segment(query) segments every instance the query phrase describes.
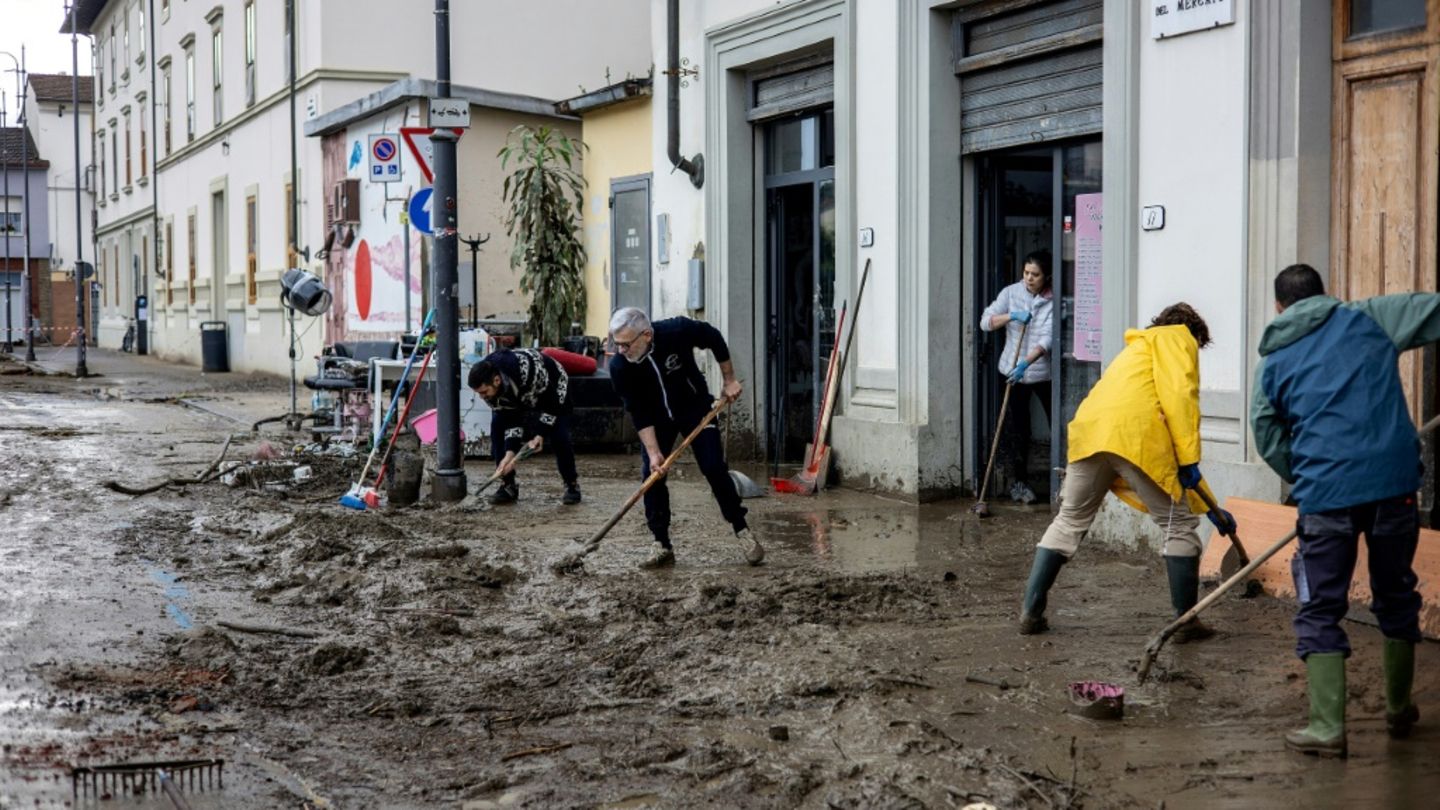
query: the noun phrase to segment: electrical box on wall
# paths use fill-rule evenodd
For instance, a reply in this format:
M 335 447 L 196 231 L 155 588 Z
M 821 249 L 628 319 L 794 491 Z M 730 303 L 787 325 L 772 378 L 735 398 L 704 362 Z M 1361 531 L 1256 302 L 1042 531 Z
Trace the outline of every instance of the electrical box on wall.
M 688 261 L 689 277 L 687 304 L 687 308 L 691 310 L 700 310 L 705 308 L 705 259 L 695 258 Z

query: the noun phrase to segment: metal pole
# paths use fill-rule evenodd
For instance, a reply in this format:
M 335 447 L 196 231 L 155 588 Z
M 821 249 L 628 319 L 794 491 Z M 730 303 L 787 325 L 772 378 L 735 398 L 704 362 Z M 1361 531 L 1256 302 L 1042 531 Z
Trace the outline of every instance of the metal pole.
M 156 302 L 150 300 L 149 278 L 160 276 L 162 249 L 161 241 L 162 225 L 158 203 L 159 178 L 157 167 L 160 141 L 158 128 L 157 99 L 151 98 L 149 107 L 151 120 L 150 141 L 147 152 L 150 163 L 152 198 L 152 222 L 151 245 L 153 251 L 150 267 L 153 272 L 146 274 L 145 290 L 147 317 L 155 310 Z M 153 96 L 157 87 L 157 54 L 155 44 L 155 32 L 158 22 L 155 15 L 154 0 L 149 0 L 147 16 L 148 59 L 150 70 L 150 89 Z M 149 316 L 142 323 L 145 338 L 141 345 L 145 348 L 142 354 L 148 354 L 153 340 L 154 318 Z M 167 97 L 164 103 L 171 103 Z
M 6 334 L 4 345 L 4 352 L 8 353 L 13 350 L 11 343 L 11 296 L 9 278 L 11 259 L 10 247 L 11 239 L 9 202 L 10 200 L 8 150 L 0 155 L 0 169 L 3 173 L 5 262 L 5 288 Z M 4 130 L 8 122 L 8 108 L 7 97 L 4 91 L 0 89 L 0 130 Z M 22 152 L 24 147 L 22 129 Z
M 297 116 L 296 107 L 296 83 L 298 70 L 295 23 L 295 0 L 286 0 L 286 23 L 289 71 L 289 113 L 291 200 L 289 215 L 291 222 L 291 243 L 289 247 L 289 256 L 298 257 L 297 247 L 299 238 L 298 202 L 300 191 L 298 172 Z M 298 413 L 297 362 L 297 340 L 294 307 L 287 307 L 289 314 L 290 343 L 289 354 L 291 368 L 290 381 L 290 412 L 286 424 L 291 431 L 299 431 L 301 423 Z
M 21 138 L 22 168 L 22 210 L 23 252 L 21 276 L 23 286 L 29 277 L 31 259 L 29 189 L 31 181 L 28 163 L 28 123 L 24 108 L 25 93 L 23 88 L 26 81 L 25 46 L 22 44 L 17 85 L 19 89 L 19 119 Z M 6 350 L 13 353 L 13 339 L 11 331 L 10 288 L 7 284 L 7 321 Z M 29 318 L 28 303 L 22 294 L 22 305 L 26 306 L 25 315 L 27 323 Z
M 431 138 L 434 145 L 434 250 L 432 260 L 432 273 L 436 295 L 437 351 L 438 468 L 433 479 L 432 496 L 439 502 L 459 501 L 466 495 L 466 481 L 459 437 L 459 328 L 457 298 L 458 278 L 458 230 L 456 137 L 449 128 L 437 128 Z M 450 98 L 450 24 L 448 0 L 435 0 L 435 12 L 437 97 Z
M 85 321 L 85 280 L 82 276 L 83 240 L 83 226 L 82 197 L 80 189 L 80 179 L 83 175 L 81 155 L 78 70 L 78 22 L 73 1 L 68 6 L 67 12 L 71 30 L 72 64 L 72 116 L 76 181 L 75 206 L 76 226 L 75 293 L 77 332 L 76 377 L 83 378 L 88 376 L 86 353 L 87 333 Z
M 412 329 L 411 300 L 411 252 L 410 235 L 411 225 L 407 212 L 402 211 L 401 218 L 403 237 L 404 265 L 404 283 L 405 333 L 409 334 Z

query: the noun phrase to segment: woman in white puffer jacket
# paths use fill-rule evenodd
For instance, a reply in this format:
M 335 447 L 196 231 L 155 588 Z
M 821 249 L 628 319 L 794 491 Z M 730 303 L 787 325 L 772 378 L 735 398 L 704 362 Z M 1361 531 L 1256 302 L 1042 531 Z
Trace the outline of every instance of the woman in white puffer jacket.
M 1014 387 L 1002 430 L 1007 436 L 1009 478 L 1013 483 L 1010 492 L 1012 499 L 1029 504 L 1037 498 L 1026 481 L 1030 439 L 1030 395 L 1038 396 L 1048 421 L 1051 409 L 1051 353 L 1053 325 L 1053 295 L 1051 287 L 1051 258 L 1048 252 L 1039 251 L 1029 254 L 1025 259 L 1021 281 L 1005 287 L 980 317 L 980 328 L 987 333 L 1005 327 L 1006 338 L 998 369 Z

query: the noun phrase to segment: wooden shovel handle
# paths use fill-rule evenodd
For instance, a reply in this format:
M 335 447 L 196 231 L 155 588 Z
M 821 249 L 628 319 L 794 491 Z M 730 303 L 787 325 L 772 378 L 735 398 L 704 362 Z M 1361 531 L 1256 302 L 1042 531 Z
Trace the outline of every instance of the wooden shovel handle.
M 1000 439 L 1008 402 L 1014 383 L 1007 378 L 1005 390 L 996 424 L 992 438 L 992 443 L 981 489 L 976 502 L 977 506 L 984 503 L 991 477 Z M 1028 322 L 1021 323 L 1014 359 L 1014 363 L 1018 364 L 1023 347 L 1025 335 L 1028 328 Z
M 722 397 L 701 421 L 674 449 L 664 460 L 660 466 L 652 471 L 639 488 L 625 501 L 617 512 L 587 541 L 585 553 L 593 551 L 604 537 L 635 504 L 661 479 L 665 476 L 683 451 L 697 438 L 701 431 L 708 427 L 731 403 Z
M 1225 535 L 1231 542 L 1237 554 L 1242 565 L 1247 565 L 1250 561 L 1248 553 L 1236 534 L 1232 532 Z M 1207 489 L 1202 485 L 1194 489 L 1210 511 L 1219 512 L 1220 508 Z

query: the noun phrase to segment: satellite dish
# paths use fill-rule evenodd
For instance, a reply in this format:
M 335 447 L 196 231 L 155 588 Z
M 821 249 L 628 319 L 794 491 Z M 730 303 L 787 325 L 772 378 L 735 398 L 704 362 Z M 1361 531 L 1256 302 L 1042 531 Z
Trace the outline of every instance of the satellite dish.
M 309 316 L 317 316 L 328 310 L 332 302 L 332 294 L 316 276 L 300 268 L 290 268 L 281 277 L 281 301 L 284 306 Z

